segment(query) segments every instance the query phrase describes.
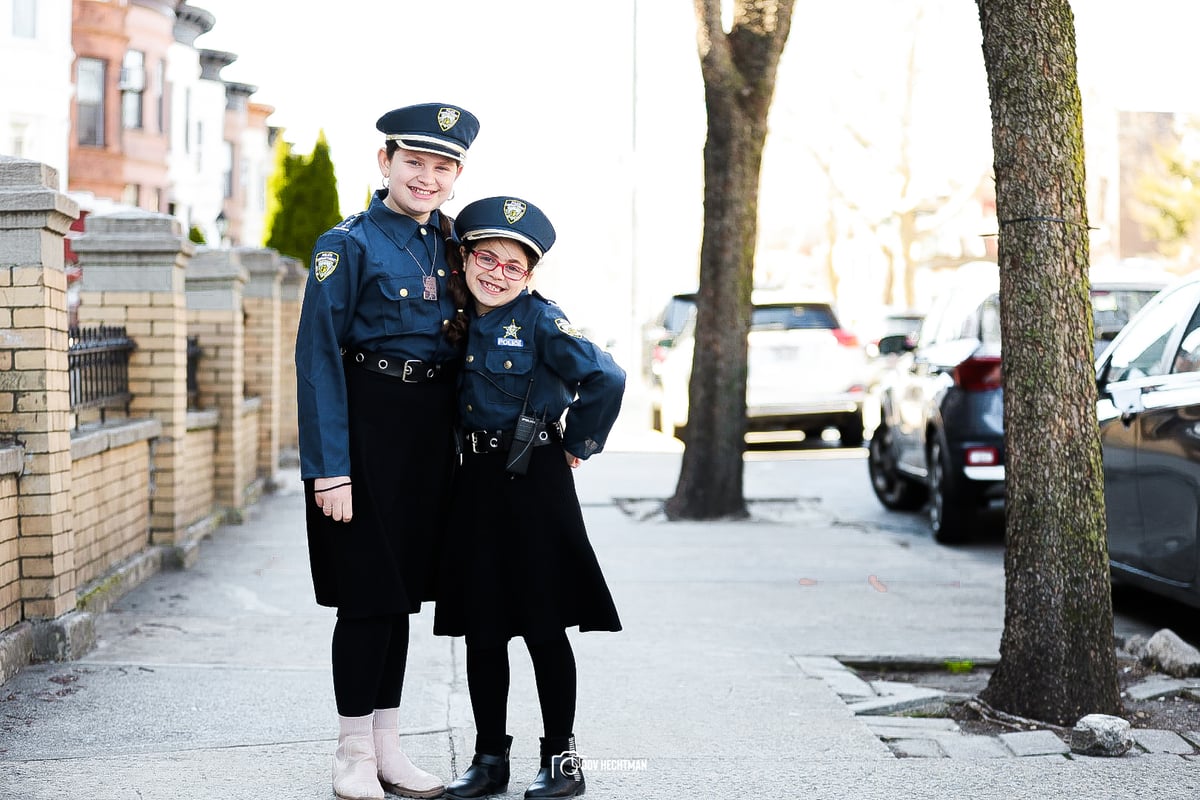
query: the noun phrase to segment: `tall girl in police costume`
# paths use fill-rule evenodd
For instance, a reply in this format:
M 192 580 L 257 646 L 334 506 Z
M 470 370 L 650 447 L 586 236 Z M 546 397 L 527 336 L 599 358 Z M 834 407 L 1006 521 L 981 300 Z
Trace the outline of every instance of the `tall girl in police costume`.
M 492 197 L 464 206 L 454 225 L 460 243 L 455 264 L 473 300 L 458 402 L 463 454 L 456 481 L 434 625 L 436 635 L 465 636 L 468 685 L 477 732 L 474 761 L 462 776 L 446 787 L 447 798 L 467 800 L 507 790 L 511 737 L 505 732 L 509 683 L 508 641 L 522 636 L 533 662 L 545 736 L 541 740 L 541 769 L 524 796 L 532 799 L 573 797 L 584 793 L 585 784 L 574 742 L 576 664 L 565 629 L 619 631 L 619 617 L 585 529 L 570 469 L 601 450 L 620 409 L 626 375 L 609 354 L 583 337 L 559 307 L 527 288 L 531 271 L 555 240 L 554 229 L 540 209 L 516 197 Z
M 386 187 L 375 194 L 367 210 L 340 223 L 317 239 L 303 302 L 296 347 L 300 445 L 311 567 L 317 603 L 338 608 L 332 643 L 332 676 L 340 729 L 333 767 L 333 793 L 343 800 L 383 800 L 385 789 L 405 797 L 437 797 L 444 791 L 442 780 L 414 766 L 399 746 L 399 709 L 408 650 L 409 615 L 433 598 L 437 561 L 435 548 L 445 516 L 454 458 L 454 390 L 462 351 L 444 335 L 464 304 L 450 298 L 446 255 L 451 223 L 437 209 L 449 196 L 480 124 L 471 113 L 450 104 L 421 104 L 383 114 L 376 125 L 386 139 L 377 156 Z

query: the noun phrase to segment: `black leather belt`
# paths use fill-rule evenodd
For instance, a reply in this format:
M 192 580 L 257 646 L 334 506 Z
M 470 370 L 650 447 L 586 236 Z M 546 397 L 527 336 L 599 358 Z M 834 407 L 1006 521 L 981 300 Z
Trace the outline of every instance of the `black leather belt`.
M 451 366 L 414 359 L 405 360 L 386 357 L 365 351 L 344 351 L 343 356 L 346 361 L 362 368 L 378 373 L 399 378 L 406 383 L 425 383 L 451 380 L 457 371 Z
M 496 431 L 478 430 L 463 434 L 464 453 L 483 454 L 497 452 L 506 452 L 510 449 L 512 441 L 512 431 Z M 562 429 L 558 421 L 548 424 L 533 443 L 535 447 L 562 441 Z

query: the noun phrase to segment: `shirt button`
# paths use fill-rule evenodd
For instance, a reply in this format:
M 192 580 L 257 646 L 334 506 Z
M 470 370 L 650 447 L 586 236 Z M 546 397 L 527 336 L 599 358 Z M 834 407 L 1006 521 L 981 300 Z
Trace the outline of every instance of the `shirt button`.
M 420 227 L 419 230 L 420 230 L 420 234 L 423 236 L 427 235 L 427 229 L 424 227 Z
M 438 276 L 443 277 L 445 276 L 445 271 L 441 269 L 438 269 L 437 272 Z
M 466 409 L 469 413 L 473 411 L 473 407 L 471 404 L 467 404 Z
M 448 326 L 450 323 L 451 322 L 447 319 L 442 322 L 443 327 Z
M 401 297 L 407 297 L 409 291 L 405 288 L 401 288 L 401 289 L 399 293 Z
M 512 365 L 512 362 L 506 360 L 503 365 L 505 369 L 511 369 Z
M 472 355 L 467 355 L 466 360 L 467 363 L 472 363 L 474 360 L 474 356 Z

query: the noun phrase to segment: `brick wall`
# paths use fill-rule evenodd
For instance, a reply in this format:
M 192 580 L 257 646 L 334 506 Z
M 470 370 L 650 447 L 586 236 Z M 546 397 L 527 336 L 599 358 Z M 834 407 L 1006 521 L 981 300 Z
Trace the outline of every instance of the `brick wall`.
M 76 581 L 81 586 L 95 580 L 116 565 L 136 554 L 149 544 L 150 460 L 149 447 L 147 441 L 138 441 L 127 445 L 109 448 L 74 461 L 72 471 L 72 493 L 74 516 Z
M 250 392 L 259 399 L 261 419 L 269 421 L 279 412 L 278 401 L 280 371 L 278 357 L 279 328 L 278 323 L 278 302 L 273 299 L 247 296 L 244 301 L 246 315 L 245 344 L 245 379 Z M 256 427 L 256 451 L 259 455 L 258 464 L 251 464 L 251 474 L 270 478 L 278 467 L 278 425 L 264 424 Z
M 2 474 L 0 478 L 0 630 L 7 629 L 21 620 L 21 614 L 18 549 L 17 479 L 15 474 Z
M 247 481 L 243 488 L 244 497 L 249 503 L 257 499 L 257 491 L 251 495 L 245 495 L 247 491 L 262 485 L 261 481 L 255 481 L 257 463 L 259 459 L 259 445 L 261 441 L 260 430 L 260 420 L 262 412 L 262 404 L 260 398 L 248 398 L 245 402 L 242 409 L 243 419 L 239 474 L 246 476 Z
M 215 492 L 213 483 L 216 427 L 215 414 L 212 419 L 203 423 L 203 427 L 189 427 L 184 446 L 184 468 L 187 474 L 197 477 L 184 483 L 183 500 L 183 516 L 189 526 L 205 519 L 212 513 L 215 502 Z

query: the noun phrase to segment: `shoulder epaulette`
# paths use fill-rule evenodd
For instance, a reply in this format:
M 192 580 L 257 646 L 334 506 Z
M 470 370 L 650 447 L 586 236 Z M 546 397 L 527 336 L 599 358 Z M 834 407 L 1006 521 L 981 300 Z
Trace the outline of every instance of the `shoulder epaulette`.
M 554 301 L 547 298 L 536 290 L 530 290 L 530 294 L 535 298 L 549 305 L 557 305 Z
M 364 216 L 365 212 L 358 212 L 347 217 L 330 230 L 350 231 L 360 218 Z

